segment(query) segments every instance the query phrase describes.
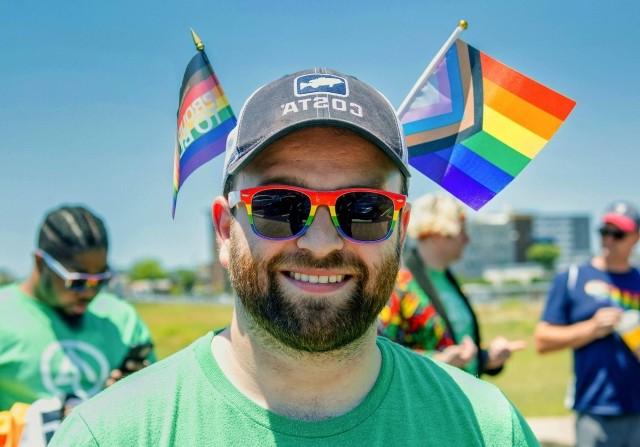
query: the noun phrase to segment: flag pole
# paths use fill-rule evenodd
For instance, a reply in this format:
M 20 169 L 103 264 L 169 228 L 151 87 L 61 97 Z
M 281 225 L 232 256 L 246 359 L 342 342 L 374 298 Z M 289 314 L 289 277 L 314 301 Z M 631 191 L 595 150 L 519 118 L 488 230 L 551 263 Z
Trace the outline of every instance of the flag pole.
M 407 110 L 411 101 L 419 90 L 423 87 L 425 83 L 432 74 L 449 49 L 461 33 L 468 28 L 468 24 L 466 20 L 460 20 L 457 26 L 450 36 L 426 68 L 411 90 L 401 104 L 397 111 L 398 116 L 401 117 Z

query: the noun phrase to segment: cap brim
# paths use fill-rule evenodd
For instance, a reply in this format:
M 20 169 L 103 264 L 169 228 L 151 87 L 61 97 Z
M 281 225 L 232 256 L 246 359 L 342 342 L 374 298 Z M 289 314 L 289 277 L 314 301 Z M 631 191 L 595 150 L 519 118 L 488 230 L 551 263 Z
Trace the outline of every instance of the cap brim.
M 602 219 L 603 223 L 613 225 L 623 231 L 628 232 L 633 232 L 638 230 L 638 226 L 634 219 L 620 214 L 613 213 L 609 213 L 604 215 Z

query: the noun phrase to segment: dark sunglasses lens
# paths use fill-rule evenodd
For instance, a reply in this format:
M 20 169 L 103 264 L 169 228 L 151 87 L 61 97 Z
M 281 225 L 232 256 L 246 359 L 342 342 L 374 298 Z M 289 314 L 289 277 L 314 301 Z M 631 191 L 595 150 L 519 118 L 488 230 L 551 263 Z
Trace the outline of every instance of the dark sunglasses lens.
M 103 279 L 96 281 L 92 281 L 84 279 L 76 279 L 68 281 L 66 288 L 72 291 L 80 292 L 89 289 L 93 289 L 98 290 L 105 286 L 109 281 L 109 279 Z
M 340 228 L 349 238 L 360 241 L 368 242 L 381 240 L 387 237 L 393 220 L 394 204 L 391 199 L 381 194 L 366 192 L 355 192 L 342 195 L 337 199 L 335 208 Z
M 610 236 L 616 240 L 622 240 L 626 235 L 626 233 L 621 230 L 608 228 L 600 228 L 599 232 L 602 237 Z
M 305 194 L 295 191 L 284 189 L 274 189 L 257 193 L 253 196 L 252 203 L 252 214 L 254 227 L 259 234 L 265 237 L 275 239 L 288 238 L 297 235 L 304 227 L 306 221 L 309 216 L 311 207 L 311 201 Z

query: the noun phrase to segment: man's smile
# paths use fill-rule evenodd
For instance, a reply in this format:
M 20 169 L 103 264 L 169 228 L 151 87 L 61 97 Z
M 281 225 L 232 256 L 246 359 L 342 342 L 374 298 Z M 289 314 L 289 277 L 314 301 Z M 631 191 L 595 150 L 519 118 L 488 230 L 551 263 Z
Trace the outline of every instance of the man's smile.
M 353 278 L 352 274 L 324 269 L 294 269 L 290 270 L 281 270 L 280 273 L 289 283 L 306 292 L 324 293 L 328 293 L 339 290 L 348 283 Z

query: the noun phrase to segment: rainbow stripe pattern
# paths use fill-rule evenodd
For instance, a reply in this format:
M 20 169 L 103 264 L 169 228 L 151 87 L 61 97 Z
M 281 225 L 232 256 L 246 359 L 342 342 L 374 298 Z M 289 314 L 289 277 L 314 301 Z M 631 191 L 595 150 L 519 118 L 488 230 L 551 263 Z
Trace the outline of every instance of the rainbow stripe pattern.
M 400 116 L 404 131 L 411 165 L 477 211 L 509 184 L 540 151 L 558 129 L 575 106 L 574 101 L 523 75 L 462 41 L 456 40 L 434 72 L 415 96 L 406 112 Z
M 227 136 L 236 125 L 236 118 L 230 105 L 204 51 L 199 51 L 188 64 L 184 74 L 179 96 L 179 104 L 177 116 L 177 141 L 174 159 L 173 197 L 172 216 L 175 216 L 175 211 L 178 192 L 185 180 L 199 167 L 218 155 L 224 152 Z
M 640 311 L 640 291 L 636 291 L 621 289 L 609 284 L 608 286 L 609 290 L 609 296 L 613 302 L 626 310 L 636 310 Z
M 327 206 L 329 211 L 332 222 L 339 233 L 346 238 L 362 243 L 371 242 L 376 242 L 387 239 L 393 232 L 399 219 L 399 213 L 406 204 L 406 196 L 391 192 L 366 188 L 350 188 L 331 191 L 319 191 L 291 186 L 273 186 L 269 185 L 229 192 L 229 205 L 232 209 L 241 202 L 244 204 L 248 216 L 248 220 L 254 232 L 265 239 L 282 240 L 296 238 L 302 236 L 312 224 L 319 206 Z M 390 199 L 393 205 L 393 214 L 385 235 L 375 240 L 363 240 L 350 236 L 342 227 L 336 211 L 336 203 L 342 196 L 353 193 L 365 193 L 382 195 Z M 263 218 L 270 221 L 272 230 L 278 221 L 285 224 L 285 230 L 291 230 L 289 234 L 285 236 L 271 237 L 258 229 L 254 217 L 253 206 L 254 196 L 261 193 L 267 193 L 271 190 L 285 190 L 294 193 L 299 193 L 298 200 L 304 195 L 308 201 L 309 213 L 304 221 L 304 225 L 294 234 L 291 228 L 291 214 L 283 214 L 281 219 L 275 218 Z M 392 209 L 388 209 L 380 218 L 388 217 Z M 366 221 L 360 224 L 367 225 Z M 353 223 L 357 224 L 355 218 Z M 268 206 L 263 203 L 263 207 Z M 364 208 L 367 204 L 365 199 L 365 203 Z

